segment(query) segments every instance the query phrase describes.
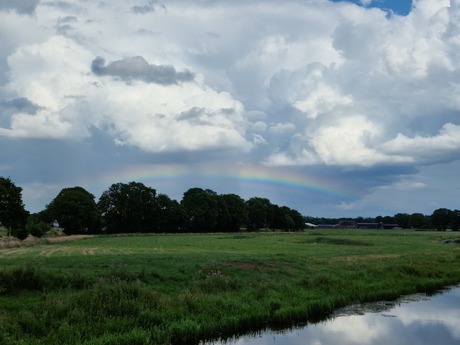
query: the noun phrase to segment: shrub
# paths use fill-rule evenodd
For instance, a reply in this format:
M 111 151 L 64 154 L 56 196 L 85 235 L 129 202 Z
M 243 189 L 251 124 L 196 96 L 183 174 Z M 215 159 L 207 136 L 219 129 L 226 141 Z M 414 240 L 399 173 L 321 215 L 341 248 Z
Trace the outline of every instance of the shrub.
M 28 229 L 25 227 L 21 227 L 16 233 L 16 237 L 21 240 L 22 240 L 26 239 L 29 234 Z
M 27 232 L 36 237 L 41 237 L 47 233 L 51 228 L 50 225 L 42 221 L 38 222 L 29 222 L 26 227 L 27 231 Z

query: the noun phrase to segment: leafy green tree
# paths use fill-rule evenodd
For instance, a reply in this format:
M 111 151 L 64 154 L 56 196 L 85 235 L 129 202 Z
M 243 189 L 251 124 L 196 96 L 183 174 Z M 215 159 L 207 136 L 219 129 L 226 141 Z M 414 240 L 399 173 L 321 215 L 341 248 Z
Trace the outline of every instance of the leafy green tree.
M 195 188 L 191 188 L 185 192 L 181 201 L 181 205 L 183 206 L 187 216 L 188 227 L 194 232 L 209 232 L 218 230 L 219 220 L 220 210 L 219 208 L 220 204 L 218 195 L 213 191 L 209 189 Z
M 410 223 L 410 215 L 405 213 L 396 213 L 393 218 L 395 223 L 399 225 L 402 228 L 408 228 Z
M 449 225 L 449 224 L 451 220 L 451 212 L 449 209 L 445 208 L 439 208 L 432 213 L 431 217 L 431 221 L 434 228 L 435 228 L 439 231 L 445 231 Z
M 422 229 L 426 227 L 426 225 L 427 221 L 426 216 L 421 213 L 412 213 L 410 217 L 410 222 L 409 220 L 410 227 L 417 229 Z
M 271 203 L 268 199 L 264 198 L 256 197 L 251 197 L 246 203 L 247 210 L 248 214 L 249 222 L 248 228 L 252 230 L 258 230 L 269 225 L 271 221 L 270 217 L 274 215 L 271 211 Z
M 247 224 L 248 216 L 246 206 L 244 199 L 239 196 L 235 194 L 225 194 L 220 196 L 221 200 L 221 217 L 220 226 L 223 231 L 234 232 L 239 231 L 242 226 Z
M 299 211 L 292 209 L 290 211 L 290 216 L 294 222 L 294 226 L 293 230 L 299 231 L 304 229 L 305 227 L 304 220 L 302 215 Z
M 304 228 L 305 219 L 299 212 L 286 206 L 280 206 L 271 203 L 268 199 L 262 198 L 251 198 L 247 203 L 247 205 L 249 216 L 253 229 L 259 229 L 264 226 L 267 226 L 271 229 L 290 231 L 296 231 Z
M 285 206 L 281 207 L 277 205 L 272 204 L 270 208 L 270 212 L 271 216 L 270 217 L 271 221 L 270 228 L 272 229 L 288 231 L 289 230 L 293 230 L 295 227 L 295 223 L 291 215 L 291 209 Z
M 47 207 L 46 214 L 54 220 L 57 220 L 59 224 L 64 230 L 65 234 L 81 234 L 96 233 L 100 231 L 101 227 L 101 216 L 93 195 L 81 187 L 77 186 L 78 187 L 65 188 L 59 193 Z
M 384 216 L 383 219 L 383 223 L 386 224 L 391 224 L 395 223 L 395 221 L 394 217 L 388 216 Z
M 159 194 L 156 199 L 159 214 L 158 215 L 158 230 L 161 232 L 177 232 L 181 230 L 186 224 L 186 214 L 184 209 L 178 201 L 170 199 L 167 195 L 163 194 Z
M 17 186 L 8 178 L 0 177 L 0 224 L 4 226 L 7 230 L 7 235 L 10 236 L 17 233 L 19 230 L 24 228 L 27 220 L 28 213 L 25 209 L 22 199 L 22 188 Z
M 453 210 L 451 214 L 452 222 L 452 231 L 459 231 L 460 225 L 460 210 Z
M 155 232 L 158 228 L 158 209 L 156 201 L 156 190 L 138 182 L 131 182 L 129 183 L 120 183 L 112 184 L 109 189 L 103 192 L 98 202 L 98 206 L 105 222 L 107 232 L 125 233 L 142 232 Z

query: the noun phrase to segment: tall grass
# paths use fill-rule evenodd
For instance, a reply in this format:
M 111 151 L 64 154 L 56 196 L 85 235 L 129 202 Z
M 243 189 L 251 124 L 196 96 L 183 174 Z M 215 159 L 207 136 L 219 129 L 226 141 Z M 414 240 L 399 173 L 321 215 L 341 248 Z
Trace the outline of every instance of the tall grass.
M 432 291 L 446 285 L 460 282 L 460 246 L 443 244 L 442 240 L 452 234 L 369 231 L 344 232 L 326 231 L 320 234 L 269 234 L 195 235 L 91 238 L 75 242 L 32 247 L 19 251 L 1 250 L 0 289 L 0 344 L 193 344 L 205 339 L 231 336 L 238 333 L 271 327 L 276 328 L 326 317 L 336 309 L 352 303 L 396 298 L 402 294 Z

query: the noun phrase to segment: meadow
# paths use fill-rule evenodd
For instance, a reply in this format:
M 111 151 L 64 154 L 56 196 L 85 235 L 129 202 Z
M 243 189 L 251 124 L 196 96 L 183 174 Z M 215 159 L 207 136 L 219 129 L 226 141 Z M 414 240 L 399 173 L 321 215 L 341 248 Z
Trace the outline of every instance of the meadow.
M 359 302 L 394 299 L 403 294 L 419 292 L 433 292 L 442 287 L 460 282 L 460 245 L 443 243 L 447 239 L 460 237 L 455 232 L 422 232 L 402 230 L 312 230 L 300 233 L 256 233 L 107 236 L 92 237 L 59 243 L 46 243 L 0 250 L 0 344 L 193 344 L 205 339 L 223 338 L 260 329 L 288 327 L 298 323 L 313 322 L 327 317 L 337 308 Z

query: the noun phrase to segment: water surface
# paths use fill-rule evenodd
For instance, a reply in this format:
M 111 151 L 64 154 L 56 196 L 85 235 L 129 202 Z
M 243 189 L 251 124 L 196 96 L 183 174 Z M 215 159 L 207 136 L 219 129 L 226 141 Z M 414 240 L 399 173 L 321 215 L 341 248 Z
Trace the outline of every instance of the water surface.
M 353 306 L 340 310 L 329 320 L 323 322 L 281 332 L 266 331 L 250 336 L 245 336 L 231 340 L 206 343 L 216 345 L 220 344 L 231 345 L 329 345 L 333 344 L 352 345 L 368 344 L 381 345 L 391 344 L 396 345 L 430 345 L 434 344 L 453 345 L 460 345 L 460 285 L 430 297 L 421 294 L 408 296 L 395 302 L 383 302 Z

